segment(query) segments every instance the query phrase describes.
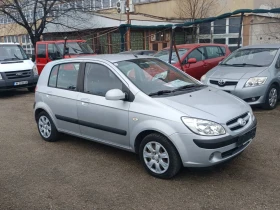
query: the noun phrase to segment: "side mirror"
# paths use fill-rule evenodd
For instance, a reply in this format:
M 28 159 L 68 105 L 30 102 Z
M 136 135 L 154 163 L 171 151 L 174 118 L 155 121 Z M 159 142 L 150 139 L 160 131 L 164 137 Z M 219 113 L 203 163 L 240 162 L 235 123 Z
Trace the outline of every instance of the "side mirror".
M 197 62 L 196 58 L 192 58 L 188 59 L 188 61 L 189 64 L 196 63 L 197 63 Z
M 126 97 L 125 93 L 123 92 L 119 89 L 111 89 L 113 90 L 109 90 L 106 94 L 105 96 L 106 100 L 114 100 L 112 101 L 120 100 L 124 100 Z

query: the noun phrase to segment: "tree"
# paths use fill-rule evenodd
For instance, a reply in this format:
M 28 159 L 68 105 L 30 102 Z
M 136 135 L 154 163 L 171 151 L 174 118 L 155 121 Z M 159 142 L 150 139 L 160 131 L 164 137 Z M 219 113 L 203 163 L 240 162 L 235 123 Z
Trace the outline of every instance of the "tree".
M 219 1 L 217 0 L 177 0 L 177 5 L 176 12 L 178 16 L 182 19 L 188 19 L 192 21 L 198 19 L 202 19 L 213 15 L 214 12 L 217 7 Z M 192 42 L 196 42 L 196 32 L 197 26 L 193 25 L 191 32 Z
M 36 43 L 42 35 L 47 24 L 51 23 L 56 24 L 60 24 L 57 20 L 61 17 L 71 16 L 72 20 L 74 18 L 81 19 L 81 12 L 83 13 L 87 12 L 91 15 L 93 9 L 90 0 L 85 1 L 73 0 L 0 0 L 0 15 L 5 17 L 6 22 L 18 24 L 19 25 L 26 29 L 26 30 L 34 47 Z

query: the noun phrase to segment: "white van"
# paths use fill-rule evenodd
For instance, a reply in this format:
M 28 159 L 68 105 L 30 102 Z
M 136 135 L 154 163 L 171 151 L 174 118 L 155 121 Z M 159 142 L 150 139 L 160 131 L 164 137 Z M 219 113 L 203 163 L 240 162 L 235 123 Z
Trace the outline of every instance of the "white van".
M 0 43 L 0 91 L 3 91 L 13 89 L 24 88 L 28 88 L 29 91 L 34 92 L 38 79 L 38 71 L 36 66 L 28 57 L 22 48 L 19 43 Z

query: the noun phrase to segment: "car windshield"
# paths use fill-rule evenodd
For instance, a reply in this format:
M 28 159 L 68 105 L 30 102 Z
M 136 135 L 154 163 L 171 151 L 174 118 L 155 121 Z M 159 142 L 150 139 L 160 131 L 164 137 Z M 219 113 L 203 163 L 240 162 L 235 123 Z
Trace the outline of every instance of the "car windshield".
M 18 60 L 24 60 L 28 59 L 27 55 L 26 54 L 20 45 L 0 45 L 0 61 Z
M 162 60 L 167 62 L 169 59 L 169 54 L 170 50 L 163 50 L 159 52 L 154 55 L 154 57 L 156 57 Z M 172 63 L 176 63 L 178 62 L 178 58 L 176 53 L 174 49 L 172 53 L 172 57 L 171 59 Z M 183 55 L 187 53 L 188 49 L 178 49 L 178 53 L 180 57 L 181 59 Z
M 92 54 L 94 53 L 92 49 L 90 47 L 86 42 L 67 42 L 66 46 L 69 48 L 69 54 Z M 64 44 L 65 43 L 60 43 L 56 45 L 59 47 L 59 48 L 61 52 L 63 52 Z
M 195 80 L 185 74 L 176 68 L 158 59 L 154 58 L 147 58 L 145 59 L 137 59 L 122 61 L 115 63 L 115 66 L 117 66 L 123 74 L 127 76 L 138 88 L 146 94 L 151 96 L 154 95 L 163 95 L 180 91 L 189 91 L 194 88 L 202 86 L 201 84 Z
M 221 63 L 221 65 L 238 66 L 257 66 L 255 67 L 269 66 L 273 61 L 277 53 L 278 49 L 274 48 L 253 48 L 249 49 L 240 49 L 234 52 L 226 59 Z

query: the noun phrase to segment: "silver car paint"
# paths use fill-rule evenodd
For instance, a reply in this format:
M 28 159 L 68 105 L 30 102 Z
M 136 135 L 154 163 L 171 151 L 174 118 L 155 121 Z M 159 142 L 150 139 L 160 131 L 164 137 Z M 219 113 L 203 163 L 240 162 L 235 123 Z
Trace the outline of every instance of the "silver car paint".
M 234 95 L 242 99 L 244 99 L 256 97 L 260 97 L 259 100 L 252 102 L 247 103 L 251 105 L 264 104 L 265 100 L 268 89 L 273 83 L 277 83 L 280 87 L 280 70 L 275 68 L 275 66 L 280 54 L 280 50 L 279 49 L 273 61 L 269 67 L 234 67 L 218 65 L 208 72 L 206 74 L 206 80 L 203 81 L 204 84 L 226 91 L 230 91 Z M 251 87 L 244 88 L 244 84 L 245 85 L 249 78 L 258 76 L 268 77 L 266 82 L 263 86 Z M 225 81 L 235 81 L 239 83 L 235 86 L 228 86 L 222 87 L 210 83 L 210 80 L 220 80 L 222 79 Z M 240 49 L 257 48 L 280 48 L 280 45 L 257 45 L 255 46 L 248 46 Z
M 226 158 L 221 158 L 221 153 L 227 151 L 236 147 L 235 143 L 218 149 L 203 149 L 198 147 L 193 141 L 193 139 L 203 139 L 210 140 L 225 137 L 234 137 L 250 130 L 255 123 L 255 119 L 251 109 L 246 103 L 236 97 L 223 92 L 214 88 L 206 88 L 202 90 L 190 93 L 172 97 L 160 98 L 153 98 L 148 96 L 141 91 L 127 78 L 118 69 L 113 63 L 121 60 L 136 59 L 131 55 L 104 55 L 100 56 L 66 59 L 48 63 L 42 72 L 40 76 L 35 97 L 35 110 L 42 109 L 48 113 L 59 131 L 124 149 L 130 151 L 135 152 L 135 141 L 138 135 L 146 131 L 156 131 L 168 137 L 177 149 L 181 157 L 184 166 L 192 166 L 196 167 L 213 165 L 224 161 L 235 156 L 245 149 L 249 144 L 241 150 Z M 47 87 L 49 75 L 51 70 L 54 65 L 68 62 L 96 62 L 104 64 L 111 69 L 130 90 L 134 94 L 135 98 L 134 102 L 114 101 L 107 101 L 105 98 L 101 99 L 96 96 L 66 90 L 57 93 L 57 89 Z M 223 125 L 227 132 L 225 135 L 217 137 L 207 137 L 198 135 L 191 132 L 182 122 L 180 118 L 184 116 L 190 116 L 214 121 Z M 127 131 L 127 135 L 125 136 L 95 130 L 80 126 L 79 129 L 75 126 L 63 123 L 56 119 L 55 115 L 61 114 L 63 115 L 108 126 L 115 127 Z M 237 131 L 232 131 L 225 125 L 228 121 L 241 115 L 247 112 L 250 112 L 250 119 L 248 124 L 243 128 Z M 48 95 L 51 93 L 62 99 L 56 101 L 57 107 L 48 101 Z M 210 162 L 209 155 L 216 151 L 216 156 Z M 147 56 L 137 56 L 140 58 L 147 58 Z

